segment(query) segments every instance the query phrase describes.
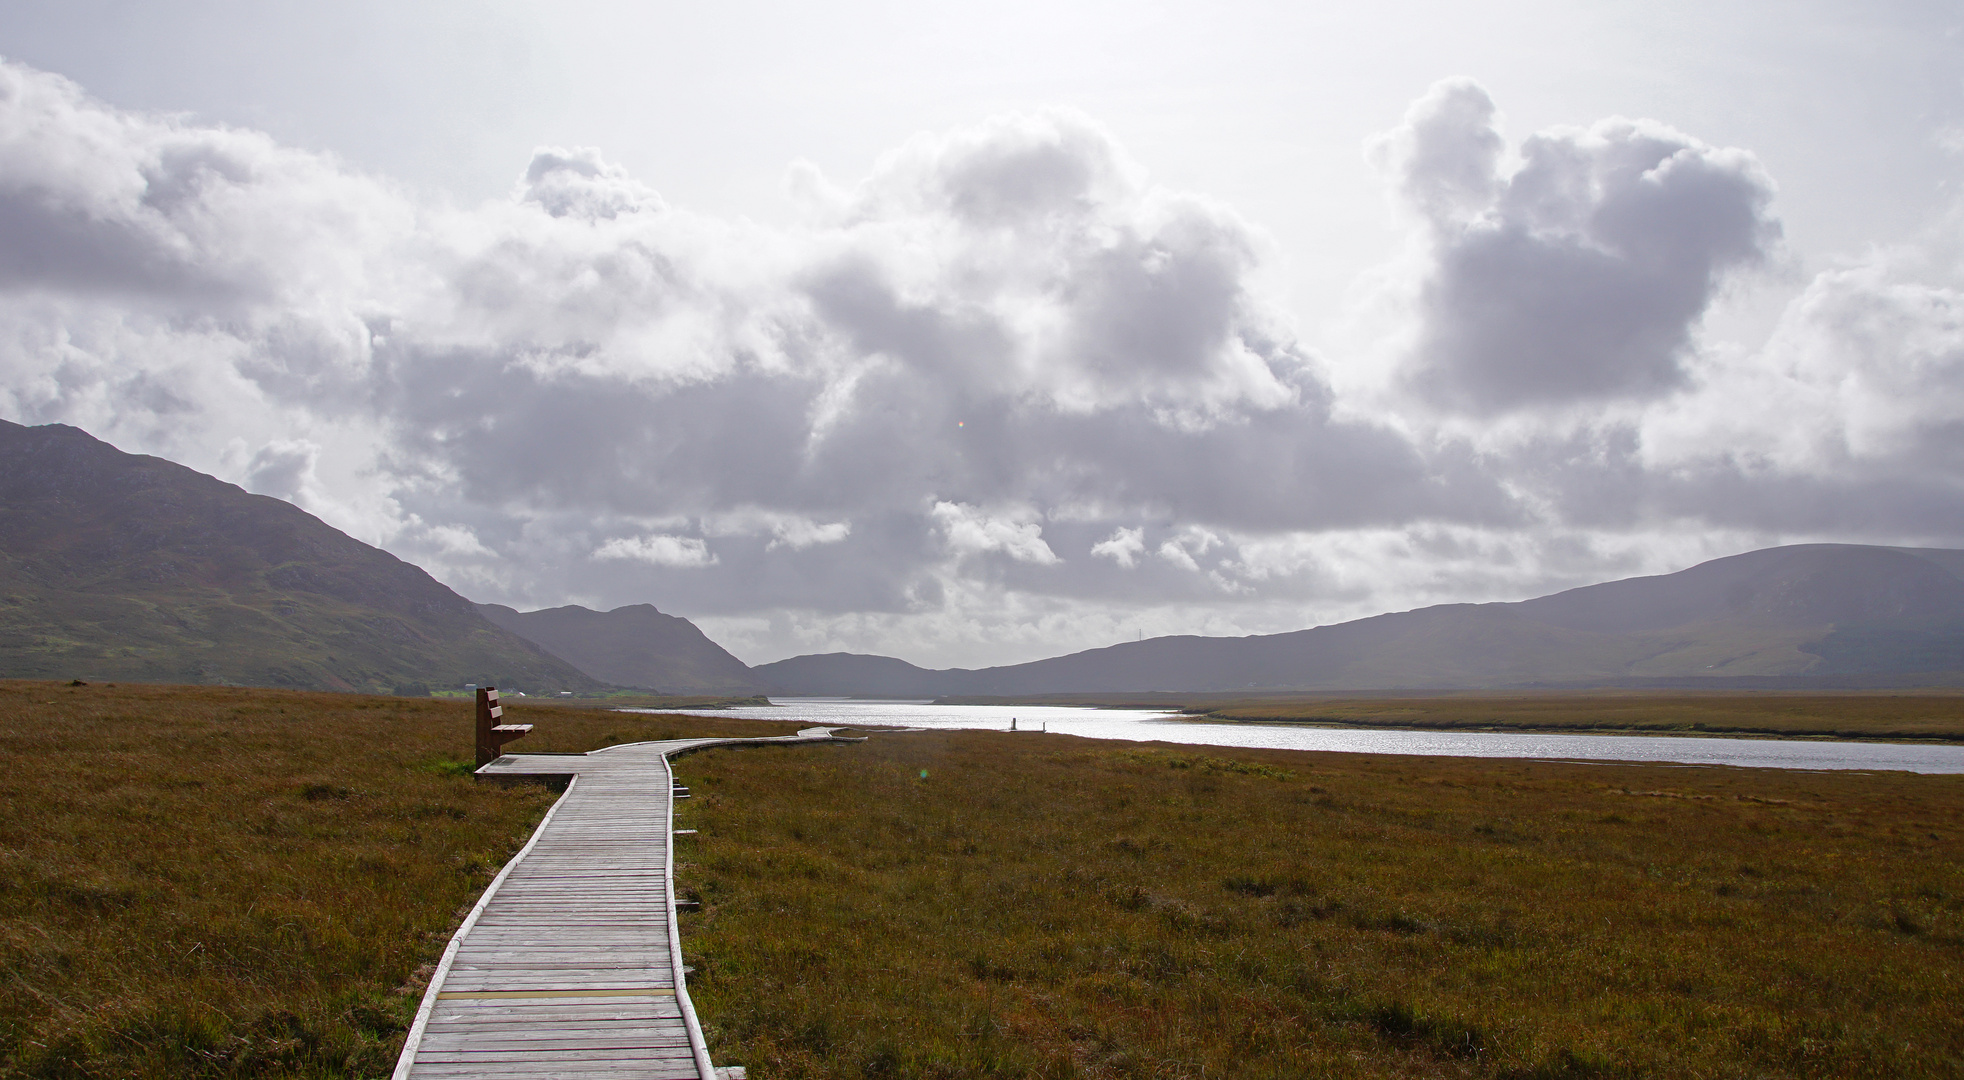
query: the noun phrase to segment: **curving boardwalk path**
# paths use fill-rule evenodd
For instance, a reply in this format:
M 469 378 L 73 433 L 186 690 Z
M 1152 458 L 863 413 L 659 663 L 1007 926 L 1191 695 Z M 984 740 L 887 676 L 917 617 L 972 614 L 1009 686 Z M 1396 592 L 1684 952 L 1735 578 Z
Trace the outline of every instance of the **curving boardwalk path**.
M 453 937 L 432 976 L 395 1071 L 394 1079 L 636 1077 L 718 1080 L 687 995 L 674 913 L 670 755 L 711 746 L 842 741 L 830 728 L 810 728 L 794 736 L 758 739 L 694 739 L 619 745 L 582 755 L 505 754 L 477 771 L 481 779 L 568 779 L 570 784 L 527 843 L 493 881 Z

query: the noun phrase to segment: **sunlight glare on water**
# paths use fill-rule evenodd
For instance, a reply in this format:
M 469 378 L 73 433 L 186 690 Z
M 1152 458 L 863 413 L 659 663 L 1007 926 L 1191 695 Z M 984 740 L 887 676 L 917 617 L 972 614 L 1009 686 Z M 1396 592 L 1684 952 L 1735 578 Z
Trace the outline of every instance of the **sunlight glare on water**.
M 1380 754 L 1681 763 L 1800 769 L 1902 770 L 1923 773 L 1964 773 L 1964 746 L 1916 743 L 1634 735 L 1389 730 L 1274 724 L 1204 723 L 1166 712 L 1050 706 L 938 705 L 928 701 L 857 700 L 828 698 L 781 698 L 774 705 L 717 710 L 635 710 L 796 721 L 802 725 L 1008 730 L 1013 719 L 1018 731 L 1039 731 L 1091 738 L 1293 750 Z

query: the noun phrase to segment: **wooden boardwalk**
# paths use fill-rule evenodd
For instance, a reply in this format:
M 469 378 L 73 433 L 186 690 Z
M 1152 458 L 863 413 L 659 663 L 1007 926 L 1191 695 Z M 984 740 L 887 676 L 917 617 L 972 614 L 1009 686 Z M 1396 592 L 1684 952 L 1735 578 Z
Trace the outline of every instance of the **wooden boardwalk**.
M 507 754 L 479 769 L 479 777 L 509 779 L 568 778 L 570 784 L 526 845 L 493 881 L 453 937 L 434 972 L 394 1074 L 395 1079 L 632 1077 L 718 1080 L 687 995 L 674 911 L 671 809 L 673 783 L 668 758 L 678 752 L 729 744 L 838 741 L 827 727 L 773 739 L 699 739 L 619 745 L 583 755 Z

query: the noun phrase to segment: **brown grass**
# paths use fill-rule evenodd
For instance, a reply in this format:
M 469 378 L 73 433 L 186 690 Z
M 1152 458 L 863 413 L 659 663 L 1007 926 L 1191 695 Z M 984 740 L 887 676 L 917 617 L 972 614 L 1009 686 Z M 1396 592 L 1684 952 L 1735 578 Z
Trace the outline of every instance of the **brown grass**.
M 678 773 L 697 793 L 680 811 L 701 832 L 679 873 L 705 905 L 684 932 L 714 1056 L 768 1078 L 891 1076 L 1197 1077 L 1957 1076 L 1964 1064 L 1964 777 L 1400 758 L 1102 744 L 1060 736 L 941 732 L 879 735 L 861 746 L 714 751 L 680 759 Z
M 161 686 L 86 686 L 0 681 L 0 1075 L 32 1077 L 377 1076 L 389 1073 L 422 989 L 421 980 L 461 916 L 556 796 L 544 788 L 477 785 L 469 778 L 470 704 L 351 695 Z M 609 743 L 696 734 L 783 734 L 784 725 L 758 721 L 629 715 L 515 704 L 511 716 L 538 728 L 513 750 L 582 751 Z
M 842 1076 L 1939 1076 L 1963 1073 L 1964 778 L 1373 757 L 1106 744 L 1055 736 L 952 732 L 877 736 L 862 746 L 710 751 L 679 763 L 697 796 L 680 807 L 701 834 L 684 852 L 683 885 L 706 901 L 688 930 L 696 996 L 718 1060 L 746 1063 L 761 1080 Z M 0 682 L 0 1076 L 385 1076 L 432 962 L 460 916 L 554 797 L 547 789 L 474 785 L 467 777 L 469 705 L 438 701 L 244 690 Z M 513 718 L 540 728 L 514 750 L 561 751 L 688 734 L 782 734 L 784 723 L 629 715 L 512 704 Z

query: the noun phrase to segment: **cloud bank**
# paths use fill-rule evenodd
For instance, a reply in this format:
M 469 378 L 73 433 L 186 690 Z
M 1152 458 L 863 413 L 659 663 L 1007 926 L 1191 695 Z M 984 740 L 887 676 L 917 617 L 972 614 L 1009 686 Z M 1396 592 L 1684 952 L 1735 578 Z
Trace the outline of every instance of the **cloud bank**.
M 691 213 L 589 148 L 541 148 L 500 201 L 451 206 L 250 132 L 114 110 L 60 77 L 0 64 L 0 413 L 25 423 L 71 422 L 131 450 L 162 454 L 288 500 L 426 567 L 471 597 L 526 606 L 647 602 L 696 618 L 752 662 L 829 647 L 892 652 L 929 664 L 1006 662 L 1149 632 L 1266 632 L 1435 600 L 1504 598 L 1802 535 L 1964 541 L 1956 434 L 1964 345 L 1955 265 L 1929 250 L 1875 253 L 1814 278 L 1761 347 L 1713 349 L 1701 321 L 1730 283 L 1779 256 L 1773 184 L 1753 158 L 1641 120 L 1543 132 L 1510 149 L 1485 92 L 1466 80 L 1439 84 L 1373 150 L 1413 223 L 1414 254 L 1385 275 L 1382 301 L 1401 310 L 1386 394 L 1348 399 L 1257 281 L 1274 254 L 1260 230 L 1213 200 L 1159 186 L 1091 119 L 1065 111 L 1010 117 L 909 140 L 849 188 L 796 168 L 810 220 L 785 229 Z
M 1429 229 L 1436 263 L 1421 293 L 1422 337 L 1405 377 L 1414 394 L 1440 408 L 1484 416 L 1540 406 L 1657 398 L 1687 387 L 1693 332 L 1726 274 L 1766 261 L 1781 231 L 1769 214 L 1774 188 L 1754 158 L 1741 150 L 1714 148 L 1653 122 L 1611 119 L 1587 128 L 1539 133 L 1520 146 L 1518 166 L 1502 173 L 1503 141 L 1495 126 L 1496 110 L 1484 90 L 1468 80 L 1442 82 L 1411 108 L 1405 126 L 1381 144 L 1399 176 L 1401 190 Z

